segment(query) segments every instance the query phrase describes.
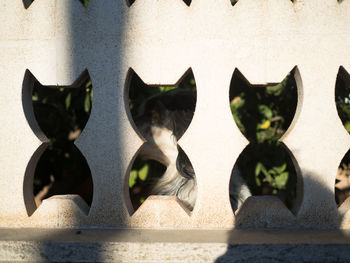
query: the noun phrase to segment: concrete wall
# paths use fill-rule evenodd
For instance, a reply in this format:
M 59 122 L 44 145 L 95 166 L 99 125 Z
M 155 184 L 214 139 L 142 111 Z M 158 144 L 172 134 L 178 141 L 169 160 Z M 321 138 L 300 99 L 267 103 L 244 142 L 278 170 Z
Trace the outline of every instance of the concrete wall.
M 182 0 L 137 0 L 129 7 L 125 0 L 91 0 L 87 9 L 77 0 L 36 0 L 26 9 L 20 0 L 0 0 L 0 80 L 1 86 L 0 109 L 0 227 L 38 227 L 42 228 L 101 227 L 194 228 L 231 228 L 237 225 L 243 227 L 292 228 L 297 227 L 350 228 L 349 199 L 338 209 L 334 200 L 334 185 L 337 167 L 350 146 L 350 137 L 342 125 L 336 110 L 334 92 L 337 75 L 340 67 L 350 72 L 350 1 L 320 0 L 240 0 L 233 7 L 229 0 L 193 0 L 189 7 Z M 127 104 L 127 77 L 131 67 L 147 84 L 175 84 L 190 67 L 195 77 L 198 93 L 196 110 L 192 123 L 179 143 L 191 160 L 197 176 L 198 196 L 194 210 L 190 213 L 180 206 L 175 198 L 155 197 L 146 201 L 136 212 L 130 215 L 130 202 L 127 189 L 128 174 L 132 161 L 143 142 L 132 126 Z M 230 80 L 236 67 L 251 84 L 279 83 L 294 67 L 298 88 L 298 107 L 292 124 L 281 140 L 292 153 L 299 167 L 298 194 L 299 205 L 292 214 L 278 199 L 270 197 L 251 197 L 234 216 L 230 205 L 228 187 L 231 171 L 236 159 L 248 143 L 233 121 L 228 102 Z M 93 201 L 90 208 L 77 196 L 58 196 L 46 200 L 37 208 L 33 196 L 33 173 L 37 161 L 47 144 L 47 139 L 40 131 L 33 115 L 30 90 L 34 77 L 44 85 L 72 85 L 87 68 L 94 87 L 94 98 L 90 119 L 76 143 L 86 158 L 92 173 L 94 186 Z
M 70 229 L 52 229 L 48 230 L 36 229 L 20 229 L 16 230 L 0 229 L 0 262 L 121 262 L 129 263 L 142 262 L 146 263 L 153 262 L 213 262 L 218 263 L 231 262 L 289 262 L 316 262 L 350 262 L 350 256 L 349 231 L 325 230 L 316 232 L 308 230 L 288 232 L 284 231 L 255 231 L 235 230 L 231 231 L 217 230 L 151 230 L 83 229 L 78 231 Z

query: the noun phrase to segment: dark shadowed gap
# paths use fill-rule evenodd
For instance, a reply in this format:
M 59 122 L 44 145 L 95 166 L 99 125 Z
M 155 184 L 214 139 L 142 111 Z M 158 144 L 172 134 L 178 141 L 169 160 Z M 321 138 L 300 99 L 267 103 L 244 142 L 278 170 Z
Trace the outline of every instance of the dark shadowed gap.
M 192 0 L 183 0 L 186 5 L 189 6 L 191 5 Z
M 192 71 L 188 71 L 180 81 L 173 86 L 155 86 L 145 84 L 137 74 L 131 71 L 129 90 L 129 108 L 136 131 L 147 141 L 140 150 L 132 166 L 129 178 L 129 192 L 132 204 L 135 211 L 149 195 L 177 195 L 180 199 L 184 195 L 183 191 L 189 191 L 194 200 L 189 201 L 186 196 L 183 201 L 191 211 L 194 204 L 196 188 L 194 171 L 189 159 L 181 148 L 177 145 L 177 141 L 184 134 L 190 123 L 194 113 L 196 101 L 196 87 L 194 78 Z
M 230 104 L 232 113 L 237 126 L 250 143 L 239 156 L 235 166 L 239 171 L 246 182 L 250 190 L 252 195 L 276 195 L 291 209 L 296 198 L 297 173 L 289 151 L 284 144 L 278 141 L 290 125 L 296 112 L 297 100 L 297 88 L 294 76 L 294 70 L 280 83 L 276 85 L 251 85 L 240 72 L 236 69 L 231 80 L 230 93 Z
M 134 4 L 134 3 L 136 0 L 126 0 L 129 7 Z M 190 5 L 192 1 L 193 0 L 183 0 L 183 1 L 187 6 L 191 6 Z M 181 0 L 177 0 L 175 1 L 179 1 Z M 139 1 L 141 0 L 138 0 Z
M 54 195 L 77 194 L 81 196 L 87 203 L 90 207 L 92 201 L 93 191 L 93 186 L 91 174 L 89 167 L 84 157 L 79 150 L 74 144 L 74 140 L 78 137 L 84 128 L 88 120 L 90 115 L 93 96 L 91 80 L 86 70 L 77 83 L 78 87 L 57 87 L 43 86 L 37 81 L 34 82 L 32 96 L 33 108 L 36 120 L 42 131 L 49 140 L 49 144 L 39 159 L 35 170 L 34 179 L 34 186 L 33 190 L 37 207 L 42 200 Z
M 233 7 L 239 0 L 230 0 Z
M 87 8 L 90 2 L 90 0 L 78 0 L 85 6 L 83 7 Z
M 33 0 L 22 0 L 23 2 L 24 7 L 27 9 L 28 9 L 30 5 L 35 1 Z M 90 0 L 79 0 L 84 6 L 85 7 L 87 8 L 89 4 Z
M 230 0 L 233 7 L 239 0 Z M 293 3 L 297 0 L 289 0 Z M 342 2 L 342 0 L 337 0 L 338 2 Z
M 22 0 L 23 2 L 23 6 L 24 4 L 25 9 L 28 9 L 30 5 L 35 1 L 33 0 Z
M 134 0 L 126 0 L 127 3 L 129 7 L 136 1 Z
M 350 133 L 350 76 L 348 72 L 342 67 L 340 67 L 337 77 L 335 89 L 335 100 L 338 114 L 344 126 L 348 133 Z M 345 155 L 342 160 L 338 168 L 335 184 L 335 199 L 338 206 L 342 204 L 350 195 L 350 149 Z
M 95 97 L 109 90 L 117 89 L 118 87 L 114 77 L 117 75 L 117 79 L 121 79 L 125 76 L 120 75 L 124 55 L 123 45 L 119 45 L 119 38 L 110 39 L 109 35 L 119 36 L 123 36 L 125 29 L 125 14 L 123 7 L 116 1 L 95 1 L 93 9 L 82 10 L 81 3 L 76 2 L 79 0 L 74 0 L 70 1 L 56 1 L 65 10 L 55 10 L 52 15 L 57 16 L 57 19 L 66 19 L 62 25 L 66 26 L 61 32 L 67 33 L 62 40 L 63 46 L 59 44 L 65 52 L 57 53 L 54 62 L 59 64 L 45 65 L 48 67 L 58 67 L 56 77 L 58 83 L 64 83 L 72 76 L 81 73 L 84 68 L 92 67 L 91 72 L 96 72 L 97 68 L 99 73 L 92 76 L 94 85 L 100 89 L 95 89 Z M 65 260 L 56 253 L 52 253 L 52 245 L 60 236 L 65 234 L 66 229 L 62 229 L 45 235 L 45 240 L 41 240 L 40 255 L 48 261 L 54 262 L 63 260 L 67 262 L 72 262 L 71 258 L 77 258 L 77 253 L 64 253 Z M 26 171 L 24 182 L 24 201 L 27 207 L 35 208 L 33 192 L 33 176 L 28 176 L 28 174 L 33 175 L 37 160 L 41 155 L 48 143 L 43 143 L 33 154 Z M 23 108 L 29 123 L 36 135 L 40 135 L 40 131 L 34 116 L 33 109 L 35 102 L 32 103 L 32 90 L 23 90 Z M 93 261 L 100 262 L 104 260 L 104 254 L 97 243 L 96 250 L 90 250 L 88 254 L 78 259 L 81 261 Z M 86 122 L 80 126 L 80 122 L 83 118 L 73 120 L 78 126 L 73 125 L 69 127 L 75 132 L 69 133 L 65 131 L 65 137 L 71 135 L 69 142 L 72 148 L 69 156 L 75 155 L 76 150 L 74 148 L 72 140 L 77 136 L 76 131 L 83 129 Z M 69 100 L 74 101 L 73 96 L 69 99 L 65 88 L 55 99 L 56 103 L 60 103 L 61 107 L 65 108 Z M 105 105 L 99 103 L 94 109 L 98 112 L 100 121 L 105 121 L 107 115 L 102 109 Z M 123 118 L 119 118 L 120 112 L 115 112 L 119 123 L 117 129 L 125 127 Z M 106 218 L 108 212 L 103 206 L 97 208 L 101 214 L 101 218 Z M 81 93 L 77 96 L 85 102 L 87 90 L 82 87 Z M 95 198 L 100 200 L 108 197 L 105 193 L 103 188 L 100 195 Z M 124 160 L 122 154 L 112 161 L 121 164 Z M 51 182 L 49 173 L 46 173 L 45 183 L 41 184 L 45 186 L 47 182 Z M 89 223 L 91 218 L 89 213 L 86 223 L 90 226 L 95 223 Z M 23 3 L 28 6 L 34 1 L 24 0 Z M 102 140 L 99 131 L 94 140 Z M 63 148 L 61 157 L 65 163 L 64 149 Z M 120 174 L 113 179 L 122 181 Z M 74 173 L 75 169 L 61 168 Z M 73 213 L 69 220 L 76 221 Z M 78 172 L 85 173 L 86 169 L 82 168 Z M 32 215 L 35 209 L 33 209 L 27 213 Z M 79 230 L 75 232 L 80 235 L 84 233 Z M 51 111 L 55 112 L 58 110 L 55 106 Z M 97 171 L 96 177 L 100 177 L 100 171 Z M 40 185 L 35 191 L 40 193 Z M 117 226 L 121 226 L 125 223 L 121 221 Z M 51 61 L 52 56 L 44 61 Z M 98 226 L 101 222 L 97 222 L 94 227 Z M 43 135 L 41 141 L 46 141 Z M 83 1 L 84 6 L 89 2 Z M 120 129 L 115 132 L 121 134 Z M 92 127 L 95 132 L 98 128 Z M 60 92 L 56 86 L 56 92 Z M 120 86 L 118 90 L 124 90 Z M 58 126 L 55 122 L 52 126 Z M 70 115 L 72 112 L 64 113 Z M 111 60 L 115 62 L 111 65 Z M 60 65 L 60 61 L 65 62 Z M 56 118 L 61 118 L 65 116 L 60 116 Z M 35 120 L 31 124 L 30 120 Z M 95 161 L 100 164 L 100 160 Z M 80 227 L 85 227 L 85 225 L 80 225 Z M 120 146 L 123 143 L 118 142 Z M 67 174 L 61 176 L 66 177 Z M 56 83 L 49 83 L 55 85 Z M 116 171 L 109 171 L 113 173 Z

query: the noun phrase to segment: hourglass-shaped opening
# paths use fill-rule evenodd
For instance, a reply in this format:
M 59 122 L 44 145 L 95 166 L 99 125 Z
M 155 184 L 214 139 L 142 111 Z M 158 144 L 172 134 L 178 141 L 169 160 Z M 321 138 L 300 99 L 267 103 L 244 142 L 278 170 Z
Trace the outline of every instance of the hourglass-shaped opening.
M 88 73 L 86 70 L 73 85 L 68 87 L 46 86 L 41 85 L 29 71 L 27 70 L 23 87 L 23 104 L 25 113 L 29 123 L 33 130 L 42 141 L 47 141 L 36 152 L 28 165 L 24 182 L 25 200 L 29 216 L 31 215 L 43 200 L 55 195 L 59 195 L 76 194 L 83 198 L 88 205 L 91 205 L 93 193 L 93 185 L 91 173 L 87 162 L 82 154 L 74 144 L 74 140 L 78 137 L 84 128 L 88 120 L 90 114 L 93 94 L 91 81 Z
M 139 151 L 131 167 L 129 178 L 129 195 L 135 212 L 146 198 L 151 195 L 160 195 L 177 196 L 189 210 L 192 210 L 195 203 L 197 189 L 195 175 L 191 162 L 185 153 L 177 143 L 190 124 L 194 113 L 196 102 L 196 88 L 193 74 L 190 69 L 175 85 L 162 86 L 146 85 L 136 73 L 130 70 L 128 90 L 129 98 L 129 109 L 132 117 L 132 121 L 137 132 L 144 138 L 145 142 Z
M 350 76 L 348 72 L 342 67 L 340 67 L 337 77 L 335 89 L 335 99 L 337 111 L 340 118 L 344 127 L 349 134 L 350 132 Z M 338 206 L 340 206 L 350 195 L 350 149 L 342 159 L 337 171 L 335 185 L 335 199 Z
M 295 70 L 292 70 L 281 83 L 270 85 L 251 85 L 239 71 L 235 70 L 231 81 L 230 92 L 230 103 L 232 114 L 237 126 L 250 143 L 240 155 L 237 160 L 231 176 L 230 187 L 231 203 L 233 210 L 237 209 L 249 195 L 275 195 L 281 199 L 287 207 L 291 209 L 296 199 L 297 174 L 295 166 L 295 161 L 291 153 L 285 145 L 279 140 L 289 127 L 295 115 L 297 103 L 297 87 L 294 75 Z

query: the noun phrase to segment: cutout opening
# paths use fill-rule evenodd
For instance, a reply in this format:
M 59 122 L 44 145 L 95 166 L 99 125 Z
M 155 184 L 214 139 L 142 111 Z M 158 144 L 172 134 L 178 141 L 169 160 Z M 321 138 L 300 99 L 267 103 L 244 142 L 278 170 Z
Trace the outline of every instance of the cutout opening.
M 127 102 L 129 115 L 132 119 L 131 122 L 138 133 L 146 141 L 137 154 L 133 163 L 131 164 L 130 173 L 127 177 L 128 178 L 129 196 L 133 207 L 129 209 L 131 214 L 151 195 L 160 195 L 177 196 L 189 210 L 193 209 L 195 202 L 197 189 L 195 175 L 192 165 L 186 154 L 177 143 L 177 142 L 185 132 L 190 124 L 194 114 L 196 102 L 196 89 L 194 77 L 192 71 L 188 70 L 180 80 L 175 85 L 163 85 L 159 86 L 145 84 L 137 74 L 131 69 L 128 78 L 127 90 L 128 98 Z
M 134 3 L 136 0 L 126 0 L 128 6 L 131 7 Z M 181 0 L 188 6 L 190 6 L 192 1 L 193 0 Z M 90 0 L 86 0 L 88 1 Z
M 243 151 L 238 158 L 233 169 L 230 182 L 230 194 L 231 204 L 234 211 L 239 208 L 246 198 L 252 195 L 276 195 L 290 209 L 294 212 L 297 199 L 297 194 L 298 168 L 295 160 L 288 148 L 279 140 L 291 124 L 296 112 L 297 106 L 297 86 L 295 78 L 296 67 L 286 77 L 281 83 L 270 85 L 251 85 L 248 81 L 238 69 L 235 70 L 231 81 L 230 90 L 230 106 L 233 117 L 236 124 L 244 136 L 248 139 L 250 143 Z M 246 188 L 248 185 L 249 191 Z
M 340 207 L 344 201 L 350 197 L 350 150 L 349 150 L 342 159 L 338 168 L 335 183 L 335 201 L 338 207 Z
M 87 8 L 90 2 L 90 0 L 79 0 L 83 5 L 86 9 Z
M 37 79 L 27 70 L 25 76 L 25 80 L 23 84 L 23 108 L 28 121 L 34 132 L 44 143 L 35 153 L 28 164 L 24 184 L 25 201 L 29 217 L 33 213 L 43 200 L 55 195 L 78 194 L 90 207 L 92 202 L 93 192 L 93 185 L 91 173 L 89 167 L 85 158 L 75 145 L 74 140 L 78 137 L 85 126 L 88 120 L 91 110 L 93 96 L 91 80 L 87 71 L 83 72 L 75 83 L 69 87 L 45 86 L 41 85 Z
M 28 9 L 30 6 L 34 1 L 35 0 L 22 0 L 23 4 L 25 9 Z
M 126 2 L 129 8 L 135 1 L 136 0 L 126 0 Z
M 233 7 L 238 1 L 239 0 L 237 0 L 230 0 Z
M 184 3 L 188 6 L 190 6 L 192 1 L 193 0 L 183 0 Z
M 335 88 L 335 99 L 338 115 L 345 129 L 350 133 L 350 76 L 344 67 L 340 67 L 338 73 Z M 335 200 L 338 207 L 350 196 L 350 149 L 342 159 L 338 168 L 335 183 Z
M 22 0 L 23 4 L 25 9 L 28 9 L 30 6 L 34 1 L 35 0 Z M 83 5 L 86 9 L 88 7 L 90 0 L 79 0 Z

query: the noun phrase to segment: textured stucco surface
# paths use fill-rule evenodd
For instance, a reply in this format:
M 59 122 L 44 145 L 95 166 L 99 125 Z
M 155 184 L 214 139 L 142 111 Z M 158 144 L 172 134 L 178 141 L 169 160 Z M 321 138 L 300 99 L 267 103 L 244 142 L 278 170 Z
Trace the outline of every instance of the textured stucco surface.
M 240 0 L 232 7 L 229 0 L 193 0 L 189 7 L 180 0 L 138 0 L 130 7 L 122 0 L 92 1 L 87 9 L 76 0 L 35 0 L 27 10 L 23 6 L 22 1 L 2 0 L 0 4 L 0 81 L 1 85 L 0 115 L 0 227 L 65 227 L 84 226 L 119 227 L 140 226 L 153 228 L 232 228 L 237 222 L 244 227 L 301 227 L 350 228 L 349 201 L 338 210 L 334 201 L 334 185 L 337 167 L 350 145 L 350 137 L 343 127 L 336 111 L 334 96 L 335 82 L 340 65 L 350 72 L 350 1 L 314 0 Z M 126 103 L 127 73 L 131 67 L 147 84 L 175 84 L 190 67 L 193 71 L 198 91 L 196 110 L 192 123 L 180 142 L 195 169 L 198 186 L 198 196 L 194 210 L 189 214 L 172 198 L 154 198 L 146 201 L 131 217 L 128 210 L 130 202 L 127 192 L 128 170 L 135 155 L 143 142 L 132 127 Z M 236 126 L 231 115 L 228 100 L 229 85 L 234 69 L 238 68 L 251 84 L 279 83 L 294 67 L 298 86 L 298 107 L 293 123 L 281 140 L 292 153 L 300 168 L 298 192 L 299 205 L 293 214 L 274 199 L 254 197 L 238 211 L 236 220 L 229 202 L 228 187 L 231 171 L 236 159 L 248 143 Z M 37 159 L 44 147 L 45 139 L 37 129 L 30 105 L 30 83 L 34 77 L 44 85 L 72 85 L 86 68 L 94 86 L 94 98 L 91 115 L 86 127 L 76 143 L 86 158 L 93 176 L 94 194 L 92 205 L 88 212 L 79 198 L 70 196 L 48 199 L 37 209 L 33 203 L 31 180 Z
M 0 229 L 0 262 L 8 261 L 27 262 L 142 262 L 286 262 L 349 262 L 350 256 L 348 252 L 350 248 L 349 231 L 215 231 L 196 231 L 190 230 L 186 231 L 128 230 L 91 230 L 86 229 L 74 230 L 47 230 L 28 229 L 16 230 Z

